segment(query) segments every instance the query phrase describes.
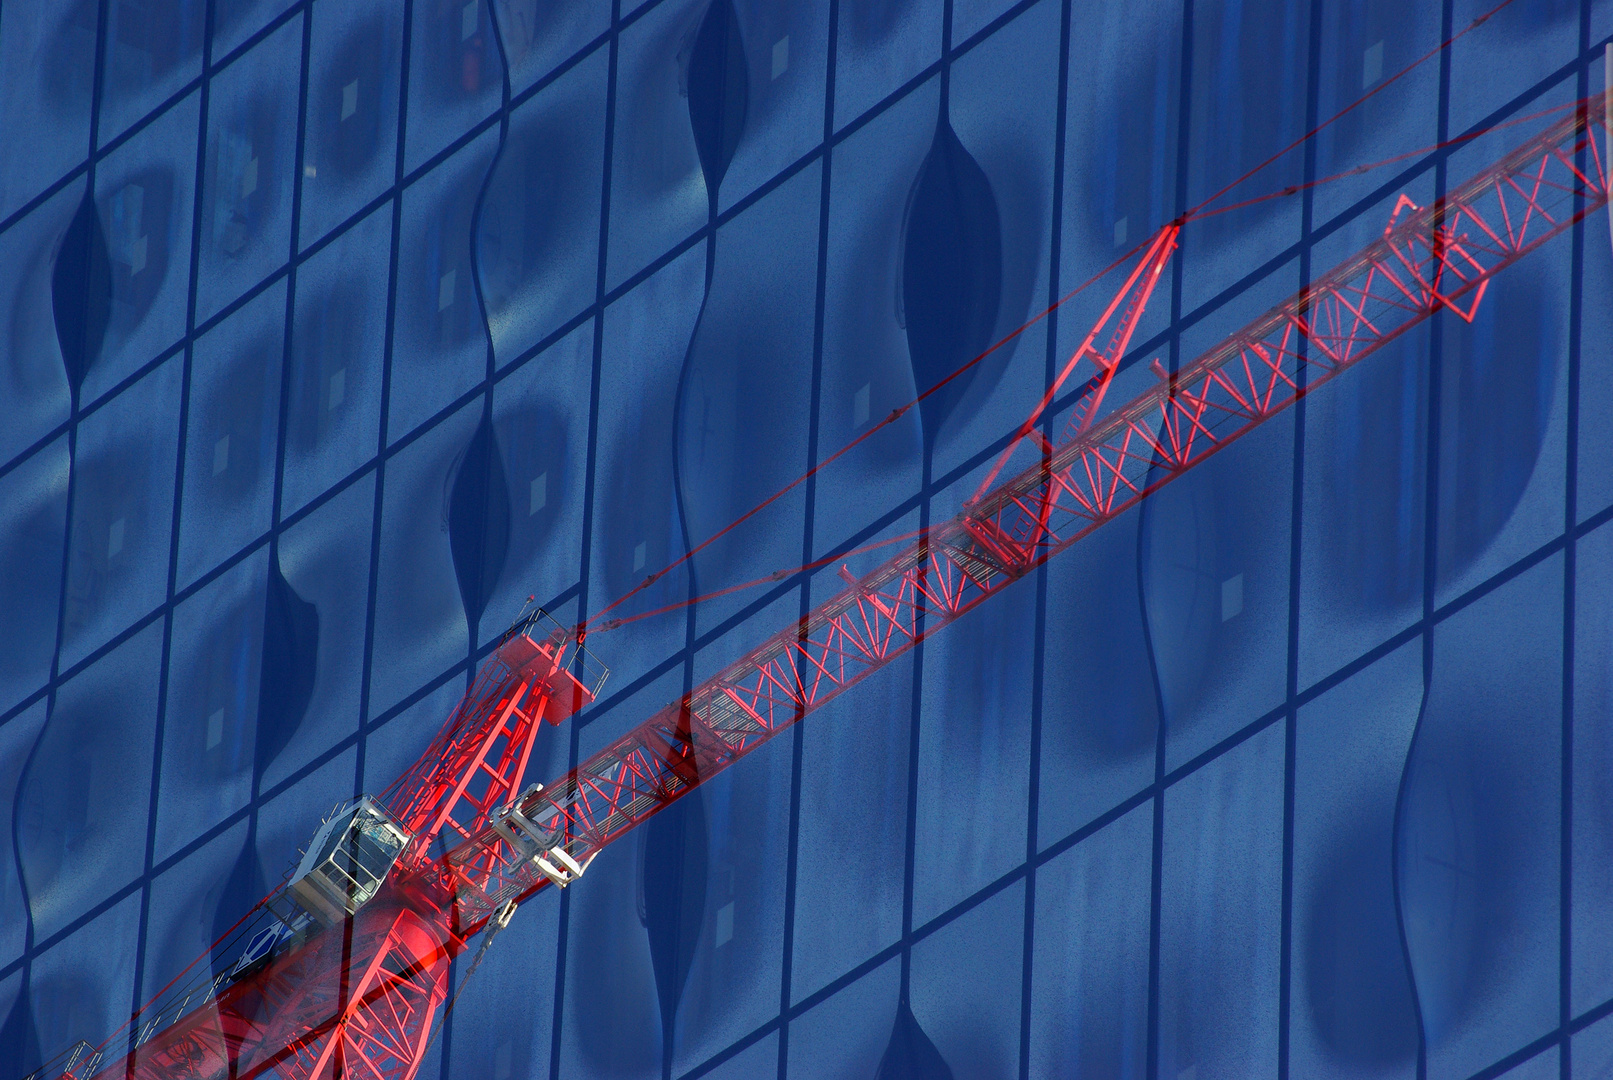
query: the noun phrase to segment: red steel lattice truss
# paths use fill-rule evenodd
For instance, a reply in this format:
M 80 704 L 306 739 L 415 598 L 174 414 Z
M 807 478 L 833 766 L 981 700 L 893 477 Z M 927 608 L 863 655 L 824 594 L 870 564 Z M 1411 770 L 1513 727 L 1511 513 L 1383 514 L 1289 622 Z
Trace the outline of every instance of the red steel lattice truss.
M 753 650 L 592 757 L 543 794 L 537 813 L 561 820 L 571 855 L 586 858 L 666 804 L 1017 580 L 1054 555 L 1442 308 L 1470 321 L 1492 277 L 1608 202 L 1606 171 L 1590 132 L 1602 119 L 1602 102 L 1590 101 L 1431 207 L 1418 208 L 1402 196 L 1382 238 L 1241 331 L 1106 415 L 1077 412 L 1067 440 L 1053 447 L 1030 426 L 1021 433 L 1039 445 L 1040 461 L 977 496 L 964 511 Z M 1171 224 L 1156 238 L 1104 318 L 1123 313 L 1111 340 L 1127 341 L 1179 229 Z M 1101 322 L 1060 378 L 1084 359 L 1099 369 L 1088 387 L 1106 387 L 1117 354 L 1092 350 Z M 501 897 L 526 879 L 500 884 Z
M 1154 365 L 1155 383 L 1106 414 L 1101 405 L 1182 228 L 1174 222 L 1152 240 L 1120 291 L 965 509 L 862 578 L 849 575 L 844 590 L 594 755 L 553 785 L 517 792 L 540 720 L 557 722 L 592 700 L 572 641 L 562 633 L 538 643 L 523 626 L 496 651 L 426 754 L 384 796 L 389 809 L 414 837 L 378 896 L 345 923 L 303 935 L 257 971 L 215 983 L 204 1004 L 136 1041 L 133 1053 L 60 1075 L 108 1080 L 246 1080 L 268 1074 L 299 1080 L 411 1080 L 445 997 L 449 963 L 480 930 L 506 922 L 512 907 L 548 884 L 566 884 L 605 845 L 1181 474 L 1441 309 L 1471 322 L 1492 277 L 1608 202 L 1607 171 L 1591 132 L 1604 121 L 1603 101 L 1591 99 L 1429 208 L 1400 199 L 1381 239 L 1174 374 Z M 1041 433 L 1056 392 L 1092 369 L 1057 445 Z M 1036 460 L 998 485 L 995 479 L 1028 443 Z

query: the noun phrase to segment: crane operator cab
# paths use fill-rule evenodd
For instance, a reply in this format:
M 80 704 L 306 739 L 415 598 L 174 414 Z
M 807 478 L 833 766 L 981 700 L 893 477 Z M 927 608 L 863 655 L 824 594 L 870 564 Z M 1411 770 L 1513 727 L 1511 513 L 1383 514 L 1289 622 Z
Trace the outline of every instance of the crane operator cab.
M 372 796 L 366 795 L 340 809 L 319 828 L 287 885 L 296 905 L 322 925 L 329 926 L 341 921 L 375 896 L 395 862 L 412 837 Z
M 557 884 L 568 884 L 583 868 L 561 848 L 552 805 L 545 816 L 538 784 L 516 796 L 515 790 L 541 723 L 558 724 L 595 700 L 608 673 L 571 633 L 539 608 L 513 625 L 483 665 L 464 699 L 415 765 L 394 786 L 385 804 L 369 794 L 338 807 L 319 827 L 288 882 L 286 893 L 299 911 L 280 918 L 292 933 L 301 933 L 311 922 L 329 928 L 354 914 L 380 892 L 401 856 L 414 866 L 418 848 L 433 852 L 440 843 L 449 849 L 441 853 L 459 870 L 478 875 L 487 844 L 500 839 Z M 549 631 L 534 639 L 533 629 Z

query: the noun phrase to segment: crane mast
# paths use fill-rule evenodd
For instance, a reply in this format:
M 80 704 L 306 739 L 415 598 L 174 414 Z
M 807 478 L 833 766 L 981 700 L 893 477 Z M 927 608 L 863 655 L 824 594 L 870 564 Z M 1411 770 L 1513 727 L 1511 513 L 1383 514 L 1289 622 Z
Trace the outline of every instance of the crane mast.
M 288 885 L 265 902 L 278 917 L 231 969 L 188 997 L 154 1005 L 125 1050 L 86 1053 L 48 1080 L 247 1080 L 267 1074 L 299 1080 L 412 1080 L 446 996 L 450 963 L 479 932 L 504 925 L 516 905 L 545 887 L 571 884 L 606 845 L 1169 482 L 1441 309 L 1471 322 L 1493 276 L 1608 203 L 1608 173 L 1591 132 L 1606 119 L 1603 99 L 1587 101 L 1429 207 L 1400 197 L 1380 239 L 1174 373 L 1153 362 L 1151 386 L 1105 413 L 1106 394 L 1184 225 L 1173 221 L 1152 238 L 1122 287 L 965 508 L 859 579 L 842 567 L 842 590 L 548 785 L 520 786 L 539 725 L 562 721 L 597 698 L 604 673 L 571 631 L 530 618 L 510 629 L 421 759 L 383 793 L 347 806 L 322 826 Z M 1059 390 L 1091 368 L 1056 443 L 1043 433 Z M 1034 460 L 998 483 L 1028 443 Z

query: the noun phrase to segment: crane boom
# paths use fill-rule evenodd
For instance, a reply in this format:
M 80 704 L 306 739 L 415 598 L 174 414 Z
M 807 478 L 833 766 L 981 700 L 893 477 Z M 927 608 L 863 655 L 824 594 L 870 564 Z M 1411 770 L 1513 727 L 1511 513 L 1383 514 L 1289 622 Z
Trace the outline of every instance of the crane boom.
M 1402 195 L 1381 238 L 1173 375 L 1155 365 L 1156 384 L 1095 421 L 1079 401 L 1061 446 L 1041 442 L 1041 460 L 978 497 L 960 513 L 846 588 L 608 746 L 529 800 L 524 813 L 565 835 L 564 849 L 582 860 L 736 760 L 1147 496 L 1443 308 L 1470 323 L 1492 277 L 1608 202 L 1608 176 L 1591 133 L 1604 117 L 1600 97 L 1579 107 L 1432 206 L 1420 208 Z M 1121 295 L 1151 288 L 1180 228 L 1174 223 L 1163 228 L 1142 258 L 1152 274 L 1133 274 Z M 521 867 L 492 899 L 521 898 L 548 882 Z M 1092 357 L 1099 380 L 1109 376 L 1107 358 Z M 498 843 L 490 830 L 465 846 Z M 1583 150 L 1590 167 L 1575 163 Z
M 537 724 L 569 715 L 598 694 L 578 641 L 561 631 L 540 641 L 522 624 L 504 639 L 427 753 L 379 801 L 366 800 L 323 829 L 304 863 L 326 857 L 320 837 L 370 889 L 328 894 L 349 907 L 346 917 L 319 925 L 309 916 L 259 964 L 215 980 L 200 1006 L 181 1005 L 173 1022 L 153 1020 L 108 1064 L 103 1051 L 57 1076 L 79 1080 L 250 1080 L 267 1072 L 301 1080 L 338 1076 L 412 1080 L 445 996 L 449 963 L 477 932 L 506 921 L 514 905 L 546 886 L 572 882 L 604 846 L 1150 494 L 1442 308 L 1470 322 L 1493 276 L 1608 203 L 1608 173 L 1591 133 L 1604 119 L 1604 101 L 1588 100 L 1429 208 L 1399 199 L 1382 238 L 1175 373 L 1154 365 L 1155 383 L 1106 414 L 1099 407 L 1182 225 L 1163 228 L 1054 387 L 1084 361 L 1096 368 L 1057 446 L 1037 426 L 1054 397 L 1051 391 L 999 460 L 993 479 L 1024 441 L 1038 446 L 1037 460 L 1005 481 L 982 489 L 962 510 L 860 579 L 843 569 L 844 589 L 547 786 L 518 789 Z M 327 838 L 396 837 L 394 846 L 346 847 Z M 1108 328 L 1108 346 L 1092 348 Z

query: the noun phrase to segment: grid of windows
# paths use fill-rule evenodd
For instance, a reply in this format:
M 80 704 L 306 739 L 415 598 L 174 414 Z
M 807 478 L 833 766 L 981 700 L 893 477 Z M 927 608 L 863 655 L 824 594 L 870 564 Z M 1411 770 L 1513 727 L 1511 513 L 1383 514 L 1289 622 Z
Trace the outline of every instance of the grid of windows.
M 596 612 L 1199 202 L 1372 90 L 1373 96 L 1237 189 L 1246 198 L 1394 158 L 1395 163 L 1191 224 L 1115 387 L 1144 386 L 1153 357 L 1173 370 L 1377 235 L 1401 191 L 1429 202 L 1532 129 L 1477 134 L 1598 91 L 1613 6 L 1590 0 L 1263 0 L 1083 4 L 1062 0 L 611 0 L 6 2 L 0 12 L 0 101 L 12 150 L 0 162 L 0 652 L 0 951 L 0 1080 L 115 1027 L 275 882 L 331 804 L 385 786 L 427 742 L 494 638 L 532 598 L 566 621 Z M 1504 275 L 1471 325 L 1442 316 L 1184 478 L 603 854 L 576 888 L 529 903 L 464 988 L 422 1077 L 1083 1076 L 1601 1076 L 1613 1059 L 1613 495 L 1608 357 L 1613 256 L 1600 214 Z M 954 512 L 1089 324 L 1102 281 L 621 610 L 639 614 L 914 529 Z M 615 672 L 600 704 L 538 745 L 533 770 L 559 773 L 838 588 L 837 566 L 635 622 L 589 643 Z

